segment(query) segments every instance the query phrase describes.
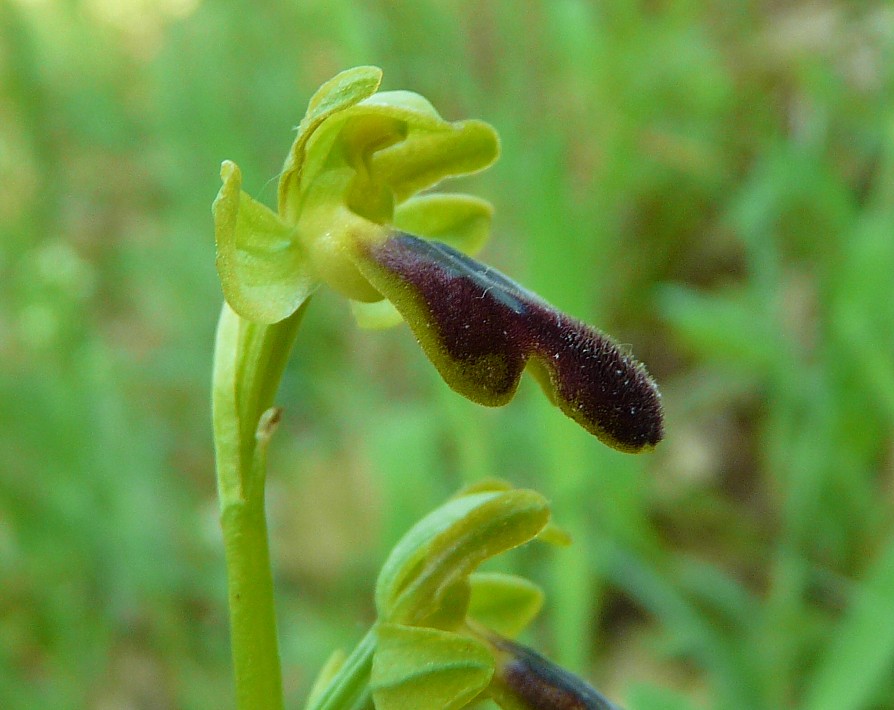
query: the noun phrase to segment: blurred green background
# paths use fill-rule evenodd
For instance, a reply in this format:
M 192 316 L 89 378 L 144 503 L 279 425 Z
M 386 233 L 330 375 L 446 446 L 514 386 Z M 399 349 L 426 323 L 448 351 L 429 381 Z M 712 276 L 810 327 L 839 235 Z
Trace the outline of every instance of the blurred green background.
M 584 675 L 631 710 L 743 709 L 878 710 L 894 707 L 894 11 L 887 2 L 368 1 L 0 0 L 0 708 L 223 708 L 232 706 L 222 551 L 216 511 L 208 397 L 212 339 L 221 297 L 215 273 L 210 207 L 223 158 L 242 166 L 247 191 L 273 205 L 278 171 L 312 90 L 340 69 L 366 62 L 385 69 L 385 89 L 408 88 L 426 95 L 447 119 L 483 117 L 503 136 L 503 158 L 486 173 L 460 182 L 496 205 L 494 236 L 483 257 L 560 307 L 613 333 L 645 361 L 664 389 L 668 439 L 654 453 L 637 457 L 611 452 L 561 416 L 530 381 L 503 410 L 482 409 L 447 391 L 406 330 L 359 331 L 344 301 L 325 291 L 312 304 L 279 397 L 286 413 L 271 456 L 269 496 L 287 706 L 296 708 L 331 649 L 353 645 L 371 619 L 375 572 L 399 534 L 464 482 L 494 475 L 544 491 L 577 543 L 567 551 L 535 546 L 507 562 L 547 588 L 549 602 L 526 641 Z

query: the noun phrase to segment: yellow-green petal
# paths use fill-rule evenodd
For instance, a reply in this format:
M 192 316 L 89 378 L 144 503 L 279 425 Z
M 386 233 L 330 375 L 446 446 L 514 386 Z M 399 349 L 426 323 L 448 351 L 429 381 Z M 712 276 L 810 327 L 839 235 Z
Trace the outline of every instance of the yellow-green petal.
M 489 124 L 474 120 L 450 123 L 425 111 L 374 101 L 382 95 L 377 94 L 371 99 L 343 109 L 325 120 L 307 139 L 300 178 L 291 188 L 303 194 L 323 171 L 348 166 L 355 171 L 355 184 L 344 186 L 347 201 L 361 204 L 360 213 L 369 218 L 377 217 L 362 206 L 371 199 L 364 193 L 372 188 L 374 202 L 384 198 L 375 192 L 386 188 L 396 204 L 448 177 L 476 172 L 490 166 L 499 155 L 499 142 L 496 132 Z
M 460 251 L 474 255 L 482 248 L 489 235 L 493 211 L 493 207 L 488 201 L 467 194 L 447 193 L 431 193 L 410 198 L 398 205 L 394 213 L 394 225 L 400 230 L 423 237 L 440 241 Z
M 492 572 L 476 572 L 469 577 L 471 593 L 468 611 L 469 616 L 486 627 L 504 636 L 514 639 L 537 615 L 543 606 L 544 594 L 540 587 L 525 578 L 515 575 Z
M 411 130 L 406 139 L 373 155 L 371 170 L 378 180 L 390 186 L 398 203 L 419 191 L 431 187 L 447 177 L 473 173 L 484 169 L 492 164 L 499 156 L 499 139 L 494 129 L 484 121 L 468 120 L 449 124 L 449 130 Z

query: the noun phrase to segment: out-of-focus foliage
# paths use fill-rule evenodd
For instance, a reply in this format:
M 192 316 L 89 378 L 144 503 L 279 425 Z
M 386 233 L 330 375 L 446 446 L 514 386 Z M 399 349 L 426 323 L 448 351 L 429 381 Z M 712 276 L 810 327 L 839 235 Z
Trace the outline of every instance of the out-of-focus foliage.
M 356 330 L 344 302 L 323 292 L 312 303 L 279 399 L 287 414 L 271 451 L 270 500 L 286 692 L 295 707 L 334 646 L 352 646 L 371 617 L 375 571 L 398 536 L 461 482 L 494 474 L 544 491 L 577 543 L 566 550 L 517 553 L 511 564 L 547 587 L 543 620 L 529 639 L 633 710 L 672 708 L 880 710 L 894 705 L 894 13 L 886 2 L 697 3 L 548 1 L 279 2 L 0 0 L 0 652 L 0 708 L 227 708 L 231 699 L 222 554 L 216 518 L 207 393 L 214 322 L 220 303 L 209 209 L 224 157 L 240 163 L 248 191 L 273 206 L 278 168 L 312 89 L 344 67 L 369 62 L 385 69 L 385 88 L 409 88 L 429 97 L 447 119 L 478 116 L 500 130 L 504 156 L 487 174 L 463 181 L 497 206 L 487 258 L 562 308 L 629 342 L 661 383 L 668 415 L 667 439 L 652 456 L 632 457 L 605 450 L 526 386 L 507 409 L 482 410 L 449 392 L 402 329 L 385 333 Z

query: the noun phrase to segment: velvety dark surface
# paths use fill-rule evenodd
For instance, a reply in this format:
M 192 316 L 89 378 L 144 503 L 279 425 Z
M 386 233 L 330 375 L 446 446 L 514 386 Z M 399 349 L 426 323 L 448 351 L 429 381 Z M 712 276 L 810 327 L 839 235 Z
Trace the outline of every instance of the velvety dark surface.
M 622 450 L 634 451 L 657 444 L 663 434 L 660 393 L 643 365 L 622 350 L 610 337 L 590 326 L 564 314 L 496 270 L 440 242 L 422 240 L 406 233 L 400 233 L 373 251 L 374 259 L 416 293 L 429 320 L 420 324 L 418 317 L 405 313 L 411 327 L 423 339 L 432 331 L 447 356 L 449 372 L 442 372 L 446 379 L 462 378 L 467 389 L 480 392 L 489 399 L 505 400 L 513 393 L 526 366 L 532 360 L 559 406 L 589 431 Z
M 493 637 L 492 642 L 500 649 L 509 653 L 513 659 L 504 665 L 500 674 L 505 685 L 532 710 L 621 710 L 582 680 L 526 646 L 498 637 Z

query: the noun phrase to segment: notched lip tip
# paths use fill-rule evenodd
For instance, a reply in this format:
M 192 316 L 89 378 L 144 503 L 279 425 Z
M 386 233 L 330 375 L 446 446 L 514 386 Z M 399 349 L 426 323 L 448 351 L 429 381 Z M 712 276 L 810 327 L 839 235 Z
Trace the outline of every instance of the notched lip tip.
M 604 432 L 595 431 L 591 432 L 601 441 L 610 447 L 623 453 L 637 454 L 650 453 L 664 440 L 664 430 L 663 425 L 659 425 L 657 429 L 642 437 L 635 440 L 624 440 L 608 435 Z

